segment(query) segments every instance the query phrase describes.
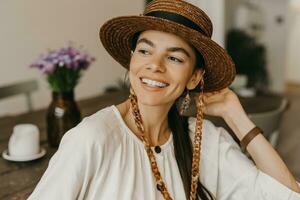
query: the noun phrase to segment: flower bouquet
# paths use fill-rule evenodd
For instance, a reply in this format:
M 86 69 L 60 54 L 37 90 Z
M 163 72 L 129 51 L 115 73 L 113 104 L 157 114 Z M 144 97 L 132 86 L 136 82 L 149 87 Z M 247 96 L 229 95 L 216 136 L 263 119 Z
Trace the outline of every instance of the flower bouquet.
M 73 90 L 77 84 L 80 78 L 82 71 L 87 69 L 89 66 L 95 59 L 82 51 L 78 50 L 71 46 L 67 46 L 69 47 L 62 48 L 56 51 L 49 51 L 49 53 L 40 57 L 37 61 L 30 65 L 33 68 L 38 68 L 43 74 L 47 75 L 47 79 L 50 85 L 51 89 L 55 92 L 68 92 Z
M 46 75 L 49 84 L 52 91 L 52 101 L 49 106 L 47 114 L 47 132 L 49 145 L 57 148 L 64 133 L 78 124 L 81 120 L 81 116 L 80 111 L 74 99 L 74 88 L 78 83 L 83 71 L 86 70 L 95 59 L 86 53 L 71 46 L 68 46 L 55 51 L 49 51 L 49 53 L 40 57 L 37 61 L 30 65 L 30 67 L 39 69 L 42 73 Z

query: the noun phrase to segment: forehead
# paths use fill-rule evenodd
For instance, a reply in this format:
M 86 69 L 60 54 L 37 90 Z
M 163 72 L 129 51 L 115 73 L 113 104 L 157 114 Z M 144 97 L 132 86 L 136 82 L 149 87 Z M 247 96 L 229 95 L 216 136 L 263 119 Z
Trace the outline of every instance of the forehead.
M 141 32 L 141 33 L 138 38 L 138 40 L 142 38 L 145 38 L 149 40 L 155 44 L 156 45 L 170 47 L 179 47 L 184 48 L 189 51 L 193 52 L 193 49 L 191 45 L 182 38 L 174 34 L 160 31 L 154 30 L 148 30 Z

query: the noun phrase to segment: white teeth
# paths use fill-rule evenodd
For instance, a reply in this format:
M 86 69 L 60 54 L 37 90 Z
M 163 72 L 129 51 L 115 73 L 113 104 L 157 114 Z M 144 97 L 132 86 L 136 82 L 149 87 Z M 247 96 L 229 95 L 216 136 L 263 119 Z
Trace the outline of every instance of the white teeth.
M 144 78 L 142 78 L 142 82 L 153 87 L 158 87 L 162 88 L 167 86 L 167 84 L 165 83 L 160 82 Z

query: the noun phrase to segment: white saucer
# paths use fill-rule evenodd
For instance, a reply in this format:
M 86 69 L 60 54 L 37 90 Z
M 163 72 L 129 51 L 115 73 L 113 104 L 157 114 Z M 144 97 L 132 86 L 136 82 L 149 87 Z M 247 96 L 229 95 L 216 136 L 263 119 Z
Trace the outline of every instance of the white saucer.
M 34 155 L 24 156 L 11 156 L 8 154 L 8 150 L 7 149 L 2 152 L 2 157 L 7 160 L 12 161 L 21 162 L 34 160 L 42 157 L 46 154 L 46 150 L 43 148 L 42 147 L 40 153 Z

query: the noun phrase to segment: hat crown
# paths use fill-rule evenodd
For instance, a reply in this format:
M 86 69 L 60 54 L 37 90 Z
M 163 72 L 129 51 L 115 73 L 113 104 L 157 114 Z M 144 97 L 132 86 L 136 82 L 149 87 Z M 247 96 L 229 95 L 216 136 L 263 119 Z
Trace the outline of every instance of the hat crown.
M 213 29 L 212 23 L 210 19 L 205 12 L 196 6 L 193 5 L 185 1 L 181 0 L 154 0 L 147 4 L 146 6 L 143 14 L 146 15 L 150 13 L 157 12 L 157 11 L 170 13 L 174 13 L 175 15 L 179 15 L 184 17 L 196 24 L 202 31 L 206 36 L 211 38 Z

